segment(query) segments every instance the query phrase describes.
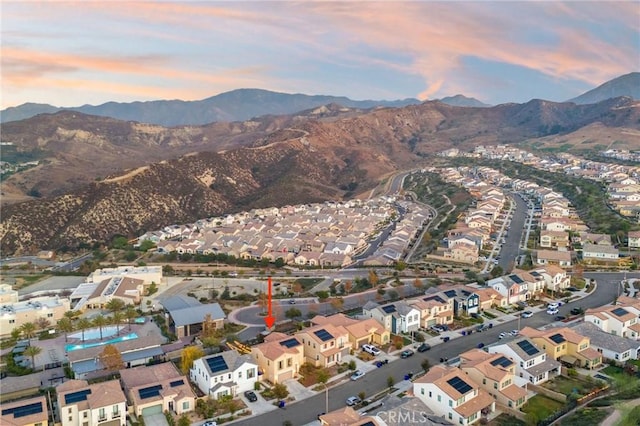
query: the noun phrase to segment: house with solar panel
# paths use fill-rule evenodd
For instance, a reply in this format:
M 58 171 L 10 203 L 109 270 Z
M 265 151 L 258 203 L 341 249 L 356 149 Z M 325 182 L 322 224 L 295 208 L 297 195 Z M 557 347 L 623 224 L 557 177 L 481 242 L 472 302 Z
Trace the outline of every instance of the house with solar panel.
M 46 399 L 44 395 L 36 397 L 2 404 L 0 415 L 0 424 L 7 426 L 26 426 L 37 425 L 44 426 L 49 425 L 49 417 Z
M 540 348 L 530 338 L 520 338 L 506 343 L 488 346 L 488 351 L 492 354 L 502 355 L 514 361 L 515 365 L 515 375 L 526 380 L 535 385 L 541 384 L 560 374 L 561 364 L 551 357 L 547 356 L 546 352 Z
M 413 331 L 417 331 L 420 327 L 420 310 L 405 301 L 401 301 L 380 305 L 373 301 L 368 301 L 363 307 L 362 317 L 373 318 L 382 324 L 386 329 L 395 334 L 406 333 Z
M 115 426 L 125 426 L 127 415 L 126 398 L 117 379 L 90 385 L 84 380 L 70 380 L 56 387 L 58 414 L 62 426 L 90 426 L 94 425 Z
M 360 348 L 366 344 L 372 344 L 380 346 L 384 346 L 390 342 L 390 331 L 385 329 L 378 321 L 372 318 L 362 319 L 357 319 L 351 318 L 343 314 L 339 313 L 326 317 L 327 316 L 317 315 L 311 319 L 311 324 L 316 325 L 320 325 L 331 324 L 337 326 L 341 326 L 345 328 L 349 334 L 349 339 L 354 349 Z
M 415 380 L 413 384 L 413 392 L 433 413 L 455 424 L 468 425 L 476 423 L 495 410 L 496 403 L 493 397 L 482 388 L 459 368 L 447 366 L 441 364 L 433 367 L 423 376 Z
M 251 355 L 257 363 L 263 379 L 273 383 L 281 383 L 285 380 L 298 377 L 299 368 L 305 363 L 304 350 L 301 340 L 295 336 L 291 336 L 281 333 L 275 332 L 268 335 L 264 338 L 264 343 L 251 347 Z
M 234 396 L 245 391 L 254 389 L 254 385 L 258 378 L 258 365 L 250 354 L 240 355 L 237 351 L 232 350 L 217 354 L 203 357 L 195 360 L 190 371 L 190 378 L 192 382 L 196 384 L 203 393 L 217 399 L 225 395 Z
M 585 311 L 584 321 L 592 323 L 605 332 L 615 335 L 636 340 L 640 340 L 640 300 L 627 297 L 619 297 L 617 305 L 608 305 L 596 308 L 588 309 Z
M 438 295 L 441 299 L 449 301 L 450 300 L 453 306 L 453 310 L 454 316 L 468 316 L 471 314 L 479 313 L 480 307 L 480 297 L 478 293 L 476 293 L 474 288 L 466 286 L 457 286 L 452 288 L 444 287 L 446 289 L 431 287 L 425 293 L 427 296 Z
M 572 329 L 567 327 L 555 328 L 544 330 L 539 330 L 529 327 L 525 327 L 519 332 L 524 336 L 528 337 L 536 343 L 536 345 L 546 352 L 548 356 L 569 366 L 575 366 L 587 369 L 594 369 L 602 364 L 602 354 L 590 347 L 590 338 L 581 335 Z
M 491 353 L 478 349 L 473 349 L 460 355 L 461 363 L 459 368 L 495 399 L 497 403 L 510 408 L 517 409 L 523 405 L 527 399 L 527 380 L 523 378 L 516 376 L 515 372 L 516 368 L 516 362 L 502 354 Z
M 341 326 L 335 326 L 331 324 L 326 324 L 306 328 L 295 334 L 295 337 L 302 342 L 306 362 L 317 367 L 330 367 L 341 362 L 344 356 L 349 354 L 352 346 L 349 338 L 349 334 L 345 328 Z
M 601 353 L 604 359 L 613 360 L 620 363 L 624 363 L 629 360 L 635 360 L 640 359 L 640 341 L 630 339 L 604 332 L 594 324 L 590 322 L 581 322 L 572 327 L 577 333 L 589 338 L 591 347 Z
M 173 363 L 168 362 L 149 366 L 144 366 L 120 370 L 120 380 L 130 407 L 133 407 L 133 411 L 136 417 L 163 413 L 167 411 L 178 415 L 195 410 L 196 396 L 188 382 L 188 378 L 179 372 Z
M 453 299 L 450 299 L 437 294 L 432 294 L 427 296 L 407 300 L 408 303 L 420 311 L 420 327 L 426 329 L 436 325 L 440 325 L 451 324 L 454 319 Z

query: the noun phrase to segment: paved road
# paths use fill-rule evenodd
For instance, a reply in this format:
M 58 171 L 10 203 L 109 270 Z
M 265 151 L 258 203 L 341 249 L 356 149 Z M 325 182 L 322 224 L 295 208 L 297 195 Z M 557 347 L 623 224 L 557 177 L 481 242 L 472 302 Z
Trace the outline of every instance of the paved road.
M 450 358 L 467 350 L 475 347 L 481 342 L 487 344 L 495 342 L 499 333 L 516 328 L 517 324 L 513 322 L 498 324 L 494 321 L 494 327 L 488 331 L 481 333 L 476 333 L 434 346 L 430 351 L 422 354 L 418 353 L 409 359 L 395 361 L 382 368 L 367 373 L 365 377 L 355 382 L 347 382 L 334 387 L 329 390 L 329 410 L 335 410 L 345 406 L 345 401 L 349 396 L 356 395 L 361 391 L 365 391 L 367 396 L 385 388 L 389 376 L 393 377 L 396 382 L 402 380 L 405 373 L 410 372 L 417 372 L 421 370 L 420 364 L 424 358 L 428 359 L 432 365 L 439 363 L 439 359 L 445 357 Z M 318 413 L 325 411 L 325 396 L 323 392 L 311 397 L 290 405 L 284 410 L 278 410 L 233 423 L 243 425 L 280 425 L 287 420 L 296 425 L 302 425 L 315 420 Z M 564 305 L 560 309 L 560 315 L 567 315 L 570 309 L 577 306 L 588 308 L 599 306 L 612 301 L 617 292 L 619 281 L 624 278 L 624 273 L 585 273 L 586 278 L 595 278 L 598 282 L 597 288 L 592 294 L 581 300 Z M 535 314 L 530 318 L 520 320 L 520 326 L 542 327 L 549 324 L 549 317 L 544 311 Z M 640 273 L 628 273 L 626 278 L 640 278 Z

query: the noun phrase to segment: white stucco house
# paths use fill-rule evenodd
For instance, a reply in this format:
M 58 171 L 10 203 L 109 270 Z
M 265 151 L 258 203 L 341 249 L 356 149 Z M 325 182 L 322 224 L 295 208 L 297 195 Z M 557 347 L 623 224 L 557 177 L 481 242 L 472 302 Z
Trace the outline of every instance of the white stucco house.
M 232 350 L 213 355 L 208 356 L 195 360 L 190 371 L 190 380 L 195 383 L 202 392 L 216 399 L 226 395 L 234 396 L 245 391 L 254 389 L 254 384 L 258 379 L 258 365 L 250 355 L 241 355 L 237 352 Z

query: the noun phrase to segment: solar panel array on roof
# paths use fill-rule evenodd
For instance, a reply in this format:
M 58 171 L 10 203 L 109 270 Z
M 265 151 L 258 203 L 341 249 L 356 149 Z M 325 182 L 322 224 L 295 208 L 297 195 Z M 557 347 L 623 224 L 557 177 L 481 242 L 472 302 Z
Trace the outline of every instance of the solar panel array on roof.
M 229 369 L 228 368 L 227 364 L 222 355 L 218 355 L 218 356 L 207 358 L 206 361 L 212 373 L 214 373 L 222 371 Z
M 457 295 L 455 290 L 446 290 L 448 291 L 444 291 L 444 293 L 447 297 L 452 298 L 456 296 Z
M 461 394 L 465 394 L 471 390 L 472 390 L 472 387 L 459 377 L 457 377 L 457 376 L 453 378 L 448 380 L 447 383 L 453 387 L 455 389 Z
M 524 282 L 519 276 L 515 275 L 510 275 L 509 278 L 515 282 L 515 283 L 520 284 Z
M 527 355 L 533 355 L 540 352 L 539 351 L 539 350 L 528 341 L 524 340 L 517 342 L 517 344 Z
M 621 317 L 629 313 L 628 311 L 623 308 L 617 308 L 613 310 L 612 309 L 612 313 L 617 316 L 620 317 Z
M 558 344 L 561 343 L 565 342 L 566 340 L 562 335 L 558 333 L 559 334 L 555 334 L 549 337 L 549 339 Z
M 433 296 L 429 297 L 423 298 L 424 301 L 428 301 L 435 300 L 441 303 L 445 303 L 445 302 L 441 297 L 437 296 Z
M 384 312 L 388 314 L 391 313 L 396 312 L 396 308 L 395 305 L 387 305 L 380 308 L 384 311 Z
M 300 345 L 300 343 L 296 338 L 293 338 L 280 342 L 280 345 L 290 348 L 296 347 Z
M 513 363 L 513 362 L 507 358 L 503 356 L 500 357 L 490 362 L 490 364 L 494 366 L 498 366 L 498 365 L 504 368 L 506 368 L 514 364 Z
M 334 338 L 331 334 L 324 329 L 320 329 L 322 330 L 315 331 L 314 334 L 324 342 Z
M 140 389 L 139 388 L 138 392 L 141 399 L 145 399 L 158 396 L 160 395 L 160 390 L 162 389 L 162 385 L 157 385 L 149 387 Z
M 80 391 L 67 394 L 64 396 L 65 402 L 65 404 L 72 404 L 77 402 L 84 401 L 87 399 L 87 395 L 91 394 L 91 390 L 89 389 L 85 389 L 87 390 L 82 390 Z
M 174 387 L 184 385 L 184 381 L 185 380 L 182 379 L 178 380 L 170 382 L 170 387 Z
M 41 401 L 36 403 L 28 404 L 29 405 L 19 406 L 2 410 L 2 416 L 7 416 L 13 414 L 13 417 L 16 418 L 24 417 L 29 415 L 41 413 L 43 412 L 43 405 Z
M 541 274 L 535 271 L 530 272 L 531 275 L 535 277 L 540 277 L 541 275 Z

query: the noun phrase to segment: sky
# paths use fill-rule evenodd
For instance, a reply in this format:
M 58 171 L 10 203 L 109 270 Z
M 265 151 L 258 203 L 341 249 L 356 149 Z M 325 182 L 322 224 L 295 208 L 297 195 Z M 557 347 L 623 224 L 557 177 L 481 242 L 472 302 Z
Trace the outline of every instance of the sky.
M 565 101 L 622 74 L 640 70 L 640 1 L 391 1 L 139 1 L 66 1 L 0 0 L 0 109 L 32 102 L 68 107 L 109 102 L 126 102 L 165 99 L 198 100 L 240 88 L 257 88 L 286 93 L 344 96 L 357 100 L 435 99 L 460 94 L 491 104 L 523 102 L 536 98 L 554 101 Z

